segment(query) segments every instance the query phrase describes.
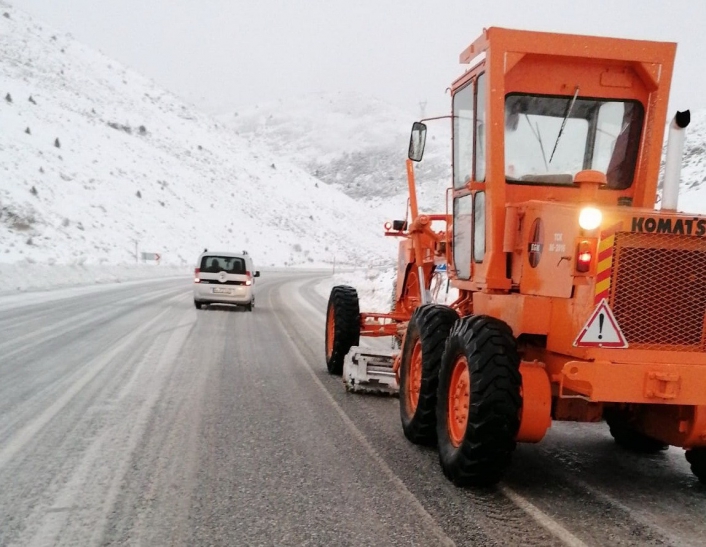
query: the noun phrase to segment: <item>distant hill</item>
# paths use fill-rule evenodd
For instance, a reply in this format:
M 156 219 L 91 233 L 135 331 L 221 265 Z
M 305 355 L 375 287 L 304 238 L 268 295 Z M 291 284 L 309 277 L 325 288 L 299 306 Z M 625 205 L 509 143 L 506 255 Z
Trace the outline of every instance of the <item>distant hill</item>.
M 374 98 L 348 93 L 316 93 L 263 104 L 221 115 L 217 118 L 251 142 L 262 143 L 279 156 L 288 159 L 325 183 L 339 188 L 348 195 L 390 215 L 403 214 L 407 198 L 407 183 L 405 167 L 411 124 L 420 118 L 420 112 L 408 112 Z M 450 119 L 428 123 L 428 137 L 425 159 L 417 168 L 420 196 L 420 206 L 429 210 L 439 210 L 444 207 L 444 191 L 450 180 Z M 442 111 L 434 115 L 448 114 Z

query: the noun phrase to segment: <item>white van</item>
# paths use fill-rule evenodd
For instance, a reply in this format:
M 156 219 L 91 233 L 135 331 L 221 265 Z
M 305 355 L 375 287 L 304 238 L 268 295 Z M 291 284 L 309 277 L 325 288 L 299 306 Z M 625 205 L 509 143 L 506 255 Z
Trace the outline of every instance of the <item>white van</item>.
M 232 304 L 245 306 L 248 311 L 252 311 L 255 301 L 253 290 L 254 278 L 260 276 L 260 272 L 254 270 L 253 261 L 247 252 L 238 253 L 226 252 L 210 252 L 206 250 L 199 256 L 194 275 L 194 304 L 197 309 L 201 309 L 204 305 L 216 303 Z

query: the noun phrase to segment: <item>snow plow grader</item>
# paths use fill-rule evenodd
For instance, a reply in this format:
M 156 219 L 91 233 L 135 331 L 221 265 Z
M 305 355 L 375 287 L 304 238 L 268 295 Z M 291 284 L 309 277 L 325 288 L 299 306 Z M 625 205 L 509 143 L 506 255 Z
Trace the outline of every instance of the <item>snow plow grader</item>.
M 453 180 L 447 192 L 447 215 L 423 215 L 417 209 L 413 162 L 422 160 L 427 127 L 419 121 L 413 125 L 407 168 L 410 192 L 409 219 L 386 226 L 386 234 L 401 237 L 395 307 L 389 314 L 361 313 L 354 287 L 333 287 L 327 310 L 326 359 L 329 372 L 340 375 L 353 362 L 358 384 L 399 390 L 401 422 L 405 436 L 416 444 L 437 445 L 443 473 L 457 485 L 482 486 L 498 482 L 509 465 L 517 442 L 539 443 L 554 420 L 593 422 L 606 421 L 617 444 L 639 452 L 659 451 L 671 445 L 684 448 L 693 473 L 706 484 L 706 217 L 678 212 L 678 189 L 685 127 L 689 124 L 689 111 L 676 113 L 669 124 L 667 157 L 659 211 L 655 206 L 668 101 L 676 44 L 489 28 L 459 56 L 468 69 L 452 84 Z M 430 302 L 428 288 L 435 263 L 447 263 L 450 282 L 460 295 L 450 306 Z M 399 352 L 381 352 L 359 347 L 361 336 L 402 336 Z M 431 230 L 433 220 L 445 223 L 442 231 Z

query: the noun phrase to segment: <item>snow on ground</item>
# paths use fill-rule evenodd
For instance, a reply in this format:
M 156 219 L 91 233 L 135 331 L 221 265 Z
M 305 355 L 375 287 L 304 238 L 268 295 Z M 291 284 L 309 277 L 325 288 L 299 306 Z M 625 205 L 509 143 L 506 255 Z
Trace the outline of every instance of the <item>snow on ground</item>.
M 13 8 L 6 0 L 0 0 L 0 7 L 7 17 L 0 17 L 0 215 L 0 262 L 10 263 L 27 260 L 39 263 L 74 264 L 116 264 L 133 262 L 136 244 L 140 251 L 161 253 L 164 264 L 191 264 L 203 248 L 247 249 L 261 266 L 312 266 L 332 263 L 383 263 L 394 256 L 394 246 L 381 235 L 385 218 L 259 145 L 242 138 L 210 117 L 196 111 L 145 78 Z

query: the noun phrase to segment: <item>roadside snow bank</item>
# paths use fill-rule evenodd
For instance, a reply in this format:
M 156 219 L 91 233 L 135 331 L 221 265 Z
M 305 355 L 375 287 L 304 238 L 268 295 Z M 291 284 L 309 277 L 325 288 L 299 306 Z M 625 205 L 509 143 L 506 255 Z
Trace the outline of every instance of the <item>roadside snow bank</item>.
M 19 262 L 10 264 L 0 264 L 0 294 L 11 294 L 20 291 L 29 291 L 62 288 L 85 285 L 103 284 L 146 279 L 170 277 L 180 277 L 189 278 L 192 270 L 188 267 L 171 265 L 128 264 L 118 265 L 56 265 Z
M 348 285 L 354 287 L 358 293 L 361 311 L 380 312 L 389 312 L 391 308 L 396 272 L 396 268 L 384 269 L 368 268 L 340 272 L 323 280 L 317 286 L 317 291 L 328 301 L 332 287 L 338 285 Z
M 396 280 L 396 267 L 386 269 L 379 269 L 371 268 L 340 272 L 331 277 L 327 278 L 317 285 L 318 292 L 328 301 L 331 289 L 334 285 L 348 285 L 354 287 L 358 293 L 361 312 L 378 312 L 385 313 L 391 311 Z M 432 280 L 431 290 L 433 302 L 441 304 L 451 304 L 458 296 L 458 290 L 448 287 L 446 274 L 437 273 Z

